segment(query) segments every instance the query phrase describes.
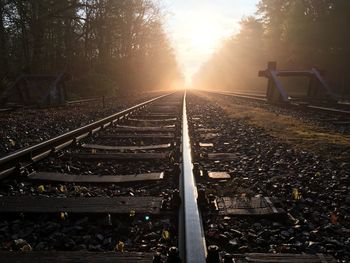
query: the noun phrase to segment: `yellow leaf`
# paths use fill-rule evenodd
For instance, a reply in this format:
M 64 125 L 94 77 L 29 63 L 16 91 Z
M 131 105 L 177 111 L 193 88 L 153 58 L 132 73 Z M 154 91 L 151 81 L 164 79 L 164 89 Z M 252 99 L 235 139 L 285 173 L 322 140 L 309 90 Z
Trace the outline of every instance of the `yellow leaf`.
M 28 244 L 25 244 L 24 246 L 19 249 L 23 252 L 28 252 L 32 251 L 32 247 Z
M 292 196 L 293 200 L 300 200 L 302 196 L 301 195 L 301 194 L 297 188 L 293 188 L 292 191 Z
M 60 212 L 60 216 L 61 220 L 66 220 L 68 216 L 68 213 L 66 212 Z
M 80 186 L 74 186 L 74 189 L 75 193 L 80 193 L 81 191 L 81 190 Z
M 162 237 L 164 240 L 168 240 L 170 238 L 170 234 L 169 231 L 168 231 L 164 229 L 162 232 Z
M 9 139 L 9 141 L 11 145 L 11 146 L 15 146 L 16 144 L 16 143 L 13 139 Z
M 44 185 L 39 185 L 41 186 L 38 186 L 37 190 L 40 194 L 41 193 L 45 192 L 45 188 Z
M 121 241 L 120 240 L 116 246 L 116 251 L 122 252 L 123 253 L 124 252 L 124 248 L 125 246 L 124 242 Z
M 66 193 L 67 191 L 67 187 L 64 185 L 60 185 L 59 189 L 61 193 Z
M 130 210 L 129 216 L 132 217 L 134 217 L 136 213 L 135 210 Z

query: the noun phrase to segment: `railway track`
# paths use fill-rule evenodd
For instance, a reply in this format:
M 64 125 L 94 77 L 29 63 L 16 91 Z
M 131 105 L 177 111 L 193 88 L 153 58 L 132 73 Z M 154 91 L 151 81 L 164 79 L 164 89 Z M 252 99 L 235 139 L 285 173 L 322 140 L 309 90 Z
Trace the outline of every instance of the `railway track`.
M 322 112 L 337 114 L 340 114 L 349 116 L 350 114 L 350 109 L 347 103 L 338 103 L 332 106 L 326 105 L 315 105 L 304 102 L 306 101 L 300 100 L 301 101 L 295 100 L 296 101 L 291 100 L 290 104 L 287 104 L 290 106 L 296 108 L 302 108 L 315 111 Z M 257 93 L 248 93 L 238 92 L 218 91 L 209 91 L 212 93 L 231 96 L 244 99 L 266 103 L 267 103 L 266 95 Z
M 273 108 L 276 107 L 289 113 L 289 114 L 293 112 L 299 115 L 304 115 L 305 118 L 327 126 L 331 126 L 342 133 L 346 133 L 350 132 L 350 109 L 348 104 L 340 103 L 333 105 L 315 105 L 303 102 L 304 101 L 295 101 L 291 100 L 290 104 L 269 104 L 267 101 L 266 96 L 260 93 L 251 93 L 216 91 L 204 91 L 215 96 L 219 95 L 229 97 L 240 99 L 244 101 L 251 102 L 255 106 L 260 106 Z
M 158 97 L 108 117 L 39 144 L 14 153 L 0 159 L 1 180 L 0 193 L 0 236 L 2 247 L 0 254 L 0 262 L 152 262 L 153 258 L 164 257 L 167 253 L 169 258 L 174 260 L 178 259 L 178 211 L 180 203 L 179 189 L 181 129 L 183 94 L 177 93 Z M 160 254 L 155 256 L 157 250 Z
M 64 107 L 77 105 L 91 103 L 99 103 L 103 104 L 104 103 L 104 99 L 100 97 L 101 98 L 93 98 L 77 100 L 71 100 L 66 102 L 66 104 L 50 106 L 27 106 L 19 104 L 17 105 L 1 106 L 0 111 L 0 113 L 5 112 L 10 112 L 18 110 L 28 110 L 43 109 L 56 108 L 60 108 Z
M 286 145 L 279 143 L 261 129 L 247 124 L 244 120 L 229 117 L 221 107 L 195 92 L 188 96 L 188 116 L 194 156 L 194 172 L 199 195 L 198 201 L 201 212 L 210 262 L 249 262 L 337 262 L 334 256 L 341 262 L 346 262 L 349 258 L 349 252 L 346 248 L 346 239 L 350 237 L 348 233 L 344 240 L 336 230 L 328 232 L 329 227 L 334 229 L 340 227 L 337 223 L 329 221 L 336 206 L 339 210 L 344 204 L 347 193 L 338 190 L 347 188 L 346 179 L 342 180 L 340 175 L 346 173 L 338 165 L 325 162 L 305 153 L 301 154 Z M 345 208 L 339 213 L 343 216 L 342 223 L 345 230 L 350 226 L 347 222 L 348 212 Z M 329 188 L 326 184 L 333 184 L 334 188 Z M 343 192 L 337 197 L 337 193 Z
M 92 99 L 76 101 L 72 103 L 72 101 L 60 106 L 21 108 L 11 112 L 0 112 L 0 127 L 1 125 L 0 135 L 2 138 L 0 146 L 0 158 L 15 151 L 34 145 L 72 130 L 81 127 L 132 106 L 141 102 L 158 96 L 165 93 L 157 92 L 145 93 L 132 96 L 121 95 L 117 97 L 106 97 L 103 103 L 103 98 Z
M 297 223 L 298 217 L 288 210 L 288 206 L 303 205 L 298 198 L 284 202 L 275 187 L 280 187 L 283 194 L 287 191 L 285 186 L 269 180 L 276 175 L 268 171 L 268 164 L 279 169 L 277 155 L 268 162 L 261 157 L 254 159 L 256 153 L 248 147 L 250 137 L 255 131 L 229 118 L 212 105 L 208 105 L 191 93 L 178 92 L 150 100 L 101 120 L 48 141 L 12 154 L 0 159 L 0 211 L 1 215 L 0 226 L 0 262 L 155 262 L 202 262 L 214 263 L 225 262 L 321 262 L 336 262 L 332 248 L 314 250 L 305 248 L 303 243 L 298 247 L 299 242 L 313 241 L 300 239 L 301 234 L 316 235 L 309 229 L 304 229 L 306 222 Z M 257 161 L 259 166 L 258 174 L 264 181 L 255 175 L 249 165 Z M 268 145 L 271 141 L 261 137 L 259 143 Z M 251 155 L 243 156 L 241 147 Z M 286 176 L 287 180 L 295 178 Z

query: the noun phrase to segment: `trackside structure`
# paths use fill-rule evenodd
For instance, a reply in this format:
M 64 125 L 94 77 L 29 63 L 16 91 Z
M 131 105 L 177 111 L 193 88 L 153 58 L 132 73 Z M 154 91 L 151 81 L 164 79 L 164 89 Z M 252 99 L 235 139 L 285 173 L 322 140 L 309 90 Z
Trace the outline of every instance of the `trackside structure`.
M 268 62 L 267 69 L 259 71 L 258 76 L 267 78 L 268 80 L 266 97 L 268 102 L 273 103 L 289 103 L 290 99 L 291 99 L 286 90 L 279 79 L 279 77 L 309 77 L 309 84 L 307 92 L 306 100 L 309 101 L 315 101 L 313 100 L 324 101 L 324 100 L 333 102 L 337 101 L 336 97 L 324 79 L 325 72 L 314 68 L 307 70 L 277 70 L 277 62 Z
M 58 105 L 65 104 L 66 100 L 66 82 L 70 79 L 70 75 L 66 73 L 62 73 L 58 75 L 40 75 L 24 74 L 18 77 L 12 86 L 8 88 L 1 94 L 0 99 L 1 104 L 8 104 L 23 105 L 27 106 L 31 105 L 44 106 Z

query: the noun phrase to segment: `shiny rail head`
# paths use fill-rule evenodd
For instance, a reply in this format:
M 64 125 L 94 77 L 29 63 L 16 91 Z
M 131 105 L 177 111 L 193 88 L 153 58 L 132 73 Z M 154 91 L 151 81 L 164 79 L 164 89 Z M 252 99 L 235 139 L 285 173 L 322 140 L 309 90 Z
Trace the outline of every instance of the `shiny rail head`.
M 197 189 L 193 172 L 193 167 L 191 153 L 191 148 L 186 107 L 186 93 L 185 91 L 183 103 L 183 112 L 182 135 L 182 173 L 181 177 L 182 207 L 182 218 L 180 218 L 183 227 L 182 229 L 184 233 L 181 234 L 184 243 L 181 247 L 186 251 L 182 251 L 183 261 L 187 263 L 199 263 L 206 262 L 206 249 L 204 233 L 200 214 L 197 202 Z

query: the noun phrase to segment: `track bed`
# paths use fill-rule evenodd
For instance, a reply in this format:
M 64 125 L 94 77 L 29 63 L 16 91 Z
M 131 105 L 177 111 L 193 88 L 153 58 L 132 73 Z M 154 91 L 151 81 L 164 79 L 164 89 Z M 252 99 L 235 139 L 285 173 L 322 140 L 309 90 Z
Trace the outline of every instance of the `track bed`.
M 157 100 L 121 117 L 111 125 L 73 143 L 63 150 L 54 151 L 41 161 L 26 165 L 20 170 L 4 178 L 0 186 L 0 240 L 1 248 L 0 259 L 9 262 L 44 262 L 48 260 L 56 262 L 74 262 L 78 258 L 84 258 L 84 262 L 152 262 L 153 255 L 157 252 L 160 257 L 165 257 L 171 247 L 178 247 L 178 241 L 179 177 L 180 127 L 182 116 L 182 93 L 176 93 Z M 16 253 L 24 251 L 31 252 L 25 255 Z M 172 118 L 163 118 L 164 112 Z M 146 121 L 142 115 L 151 116 Z M 155 132 L 159 137 L 153 136 Z
M 193 149 L 194 153 L 195 174 L 199 193 L 199 203 L 202 213 L 204 229 L 207 245 L 217 245 L 222 254 L 268 253 L 317 254 L 330 254 L 343 263 L 350 259 L 350 252 L 347 245 L 350 235 L 349 214 L 349 174 L 337 162 L 325 160 L 306 152 L 297 151 L 286 144 L 280 143 L 261 129 L 248 124 L 243 120 L 230 117 L 216 104 L 190 93 L 187 99 Z M 308 262 L 305 258 L 294 262 Z M 282 260 L 277 262 L 291 262 Z

